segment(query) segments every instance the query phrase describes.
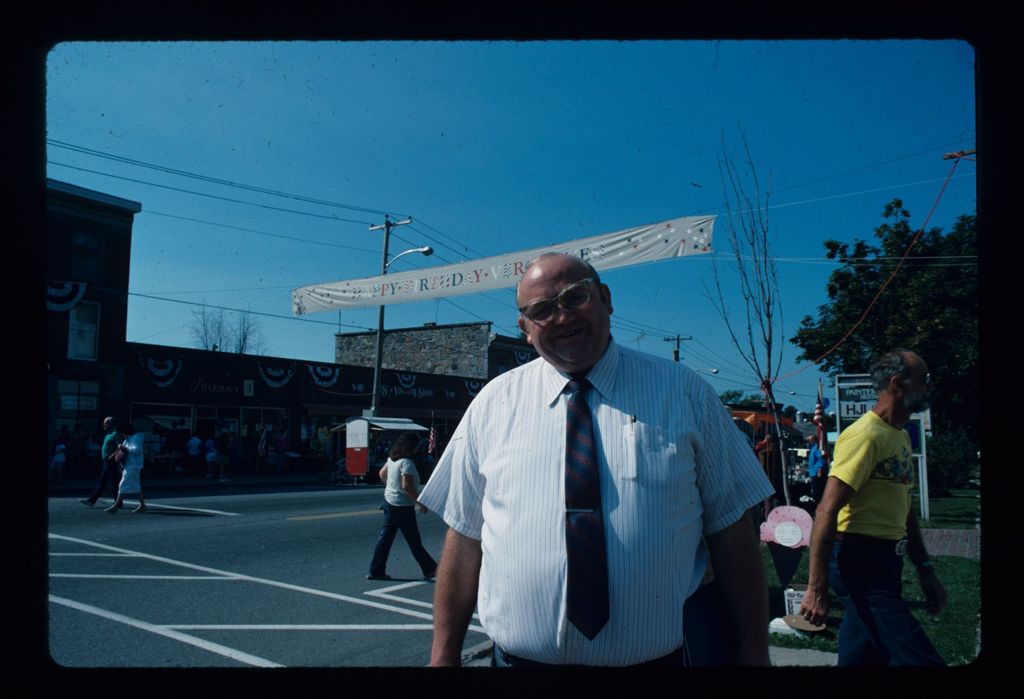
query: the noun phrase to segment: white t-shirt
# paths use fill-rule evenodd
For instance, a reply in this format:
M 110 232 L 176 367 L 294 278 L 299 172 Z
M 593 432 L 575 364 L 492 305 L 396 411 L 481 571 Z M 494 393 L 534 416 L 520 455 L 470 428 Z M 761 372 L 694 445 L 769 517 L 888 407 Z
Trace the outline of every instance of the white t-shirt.
M 418 492 L 420 482 L 419 475 L 413 460 L 408 458 L 400 459 L 396 461 L 389 458 L 386 463 L 387 469 L 387 477 L 385 491 L 385 501 L 394 506 L 412 506 L 416 504 L 401 487 L 401 476 L 405 475 L 413 477 L 414 486 Z

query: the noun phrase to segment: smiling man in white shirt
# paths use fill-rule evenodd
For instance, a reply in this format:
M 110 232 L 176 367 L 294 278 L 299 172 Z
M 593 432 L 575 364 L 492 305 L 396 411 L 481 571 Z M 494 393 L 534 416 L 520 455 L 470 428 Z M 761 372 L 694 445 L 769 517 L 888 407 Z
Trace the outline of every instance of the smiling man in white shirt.
M 494 665 L 684 665 L 683 604 L 699 584 L 705 564 L 701 541 L 703 536 L 736 640 L 736 662 L 768 666 L 766 588 L 755 531 L 745 511 L 773 491 L 751 451 L 711 387 L 685 366 L 617 346 L 610 336 L 611 292 L 590 265 L 570 255 L 542 255 L 529 266 L 516 292 L 520 327 L 541 358 L 491 380 L 473 401 L 419 499 L 450 526 L 437 574 L 432 666 L 460 665 L 462 644 L 475 606 L 482 625 L 495 644 Z M 592 414 L 593 456 L 600 483 L 597 523 L 603 534 L 600 570 L 603 617 L 595 627 L 580 629 L 567 612 L 571 563 L 567 562 L 567 532 L 575 509 L 567 504 L 567 412 L 572 413 L 565 388 L 575 389 L 581 380 L 588 423 Z

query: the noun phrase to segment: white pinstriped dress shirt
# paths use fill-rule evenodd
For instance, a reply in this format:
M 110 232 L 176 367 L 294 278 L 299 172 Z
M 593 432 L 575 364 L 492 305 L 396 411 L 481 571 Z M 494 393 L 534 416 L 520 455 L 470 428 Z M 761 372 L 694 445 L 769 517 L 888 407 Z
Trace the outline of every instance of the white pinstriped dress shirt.
M 613 342 L 587 376 L 594 388 L 586 395 L 595 425 L 609 570 L 610 620 L 594 640 L 588 640 L 565 619 L 566 580 L 564 470 L 566 395 L 562 393 L 568 378 L 541 358 L 492 379 L 472 402 L 419 499 L 457 532 L 480 541 L 483 554 L 477 603 L 481 623 L 493 641 L 512 655 L 551 664 L 628 665 L 659 658 L 683 645 L 683 603 L 699 582 L 705 561 L 697 562 L 700 539 L 732 525 L 747 509 L 774 492 L 754 454 L 712 388 L 693 371 L 679 364 L 624 348 Z

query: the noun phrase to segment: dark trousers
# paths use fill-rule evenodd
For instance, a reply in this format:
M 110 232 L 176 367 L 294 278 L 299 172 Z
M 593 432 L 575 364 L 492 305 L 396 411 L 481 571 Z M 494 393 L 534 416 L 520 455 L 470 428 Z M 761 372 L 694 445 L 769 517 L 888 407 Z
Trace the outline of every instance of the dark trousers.
M 423 546 L 416 519 L 415 506 L 393 506 L 385 501 L 381 506 L 385 519 L 376 544 L 370 568 L 370 576 L 385 576 L 387 560 L 397 532 L 401 531 L 415 559 L 420 566 L 424 577 L 432 576 L 436 569 L 437 564 Z
M 703 585 L 688 597 L 684 605 L 684 649 L 687 666 L 729 666 L 736 665 L 736 645 L 732 623 L 717 583 L 713 581 Z
M 104 460 L 103 465 L 94 490 L 89 499 L 94 502 L 105 493 L 109 483 L 116 496 L 117 488 L 120 479 L 121 471 L 121 465 Z
M 945 664 L 927 637 L 902 596 L 902 578 L 903 558 L 894 551 L 895 542 L 859 536 L 846 536 L 843 541 L 834 542 L 829 575 L 829 583 L 845 607 L 839 634 L 838 666 L 932 666 Z
M 494 644 L 491 657 L 491 667 L 553 667 L 548 664 L 517 657 L 509 654 Z M 666 656 L 628 667 L 683 667 L 687 666 L 684 650 L 680 648 Z M 585 666 L 565 665 L 563 667 L 583 667 Z

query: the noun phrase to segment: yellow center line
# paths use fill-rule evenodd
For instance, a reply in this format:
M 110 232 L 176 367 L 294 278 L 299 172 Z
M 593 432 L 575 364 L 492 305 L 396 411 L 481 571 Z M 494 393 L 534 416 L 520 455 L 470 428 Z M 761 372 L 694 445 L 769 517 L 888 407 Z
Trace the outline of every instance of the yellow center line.
M 334 513 L 319 515 L 308 515 L 288 517 L 287 519 L 293 521 L 304 521 L 336 518 L 358 516 L 373 514 L 377 513 L 381 510 L 378 508 L 373 510 L 349 512 Z

